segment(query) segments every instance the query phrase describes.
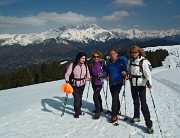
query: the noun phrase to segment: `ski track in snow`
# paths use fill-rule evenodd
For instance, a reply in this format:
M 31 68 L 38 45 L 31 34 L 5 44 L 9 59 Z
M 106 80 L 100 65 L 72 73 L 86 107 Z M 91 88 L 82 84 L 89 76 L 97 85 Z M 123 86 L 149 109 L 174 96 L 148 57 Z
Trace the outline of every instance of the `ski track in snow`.
M 152 91 L 153 96 L 154 100 L 156 103 L 156 110 L 158 115 L 159 123 L 160 121 L 161 130 L 163 131 L 163 135 L 166 137 L 180 137 L 180 134 L 179 136 L 175 135 L 180 131 L 180 111 L 179 113 L 180 105 L 180 92 L 179 94 L 177 87 L 178 89 L 179 85 L 174 83 L 170 83 L 169 81 L 161 80 L 154 80 L 154 84 L 155 90 Z M 157 129 L 159 129 L 157 119 L 158 118 L 154 117 L 155 120 L 153 121 L 156 126 Z M 153 109 L 153 107 L 150 107 L 150 109 Z M 160 82 L 159 84 L 158 81 Z M 152 110 L 151 113 L 153 112 Z

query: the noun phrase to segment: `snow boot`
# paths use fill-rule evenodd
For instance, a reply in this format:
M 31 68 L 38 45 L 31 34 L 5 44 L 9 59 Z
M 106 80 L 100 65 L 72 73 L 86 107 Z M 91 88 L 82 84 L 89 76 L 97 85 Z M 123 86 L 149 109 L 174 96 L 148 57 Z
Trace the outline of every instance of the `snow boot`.
M 100 113 L 95 113 L 94 118 L 95 119 L 99 119 L 100 117 Z
M 79 118 L 79 114 L 75 114 L 74 117 L 75 118 Z
M 154 131 L 152 127 L 147 127 L 147 133 L 152 134 L 154 133 Z
M 109 123 L 113 123 L 117 121 L 118 119 L 118 117 L 116 116 L 111 116 L 111 119 L 110 117 Z
M 136 122 L 140 122 L 140 118 L 132 118 L 131 121 L 132 123 Z

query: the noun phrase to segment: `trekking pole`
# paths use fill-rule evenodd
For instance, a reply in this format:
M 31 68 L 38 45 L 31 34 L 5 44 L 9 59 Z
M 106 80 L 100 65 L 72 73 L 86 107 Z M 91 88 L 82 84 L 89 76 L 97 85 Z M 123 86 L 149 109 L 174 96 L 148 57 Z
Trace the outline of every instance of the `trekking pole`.
M 108 84 L 108 80 L 107 83 L 106 91 L 105 93 L 104 86 L 104 82 L 103 85 L 103 91 L 106 103 L 106 106 L 107 112 L 104 113 L 107 114 L 105 113 L 110 112 L 108 107 L 107 98 L 107 94 Z
M 126 120 L 128 119 L 126 109 L 126 99 L 125 90 L 126 84 L 126 80 L 124 78 L 124 92 L 123 93 L 125 105 L 125 116 L 127 116 L 123 119 Z
M 122 96 L 120 103 L 120 110 L 121 112 L 121 108 L 123 99 L 124 99 L 125 109 L 125 116 L 127 116 L 126 109 L 126 101 L 125 90 L 126 84 L 125 83 L 125 79 L 123 80 L 124 88 Z M 127 120 L 129 118 L 125 117 L 124 120 Z
M 125 122 L 128 118 L 127 119 L 126 109 L 126 103 L 125 90 L 125 79 L 123 79 L 124 90 L 123 91 L 122 97 L 120 103 L 120 110 L 121 112 L 121 107 L 123 99 L 124 99 L 125 107 L 125 115 L 126 117 L 124 117 Z M 119 126 L 119 123 L 117 119 L 116 123 L 114 123 L 115 126 Z M 119 113 L 119 117 L 121 114 L 122 113 Z
M 107 82 L 106 93 L 103 86 L 103 91 L 106 103 L 106 107 L 107 111 L 106 110 L 105 114 L 110 113 L 110 111 L 108 107 L 107 97 L 108 89 L 108 83 L 109 85 L 108 81 L 107 79 Z
M 150 92 L 151 97 L 153 104 L 156 115 L 157 120 L 160 131 L 162 138 L 163 138 L 162 131 L 160 127 L 160 125 L 158 117 L 156 110 L 155 103 L 152 95 L 151 90 L 149 90 Z
M 70 93 L 66 93 L 66 96 L 64 100 L 63 107 L 61 115 L 61 118 L 64 114 L 65 110 L 68 98 L 68 94 Z
M 88 92 L 87 93 L 86 100 L 84 106 L 84 110 L 83 115 L 85 115 L 85 111 L 87 108 L 87 102 L 89 91 L 90 86 L 90 82 L 89 80 Z

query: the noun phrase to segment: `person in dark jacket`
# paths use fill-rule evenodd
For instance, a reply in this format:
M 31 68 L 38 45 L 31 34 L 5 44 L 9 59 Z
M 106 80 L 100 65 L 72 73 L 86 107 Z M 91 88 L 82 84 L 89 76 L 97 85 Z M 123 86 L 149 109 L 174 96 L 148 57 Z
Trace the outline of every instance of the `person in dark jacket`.
M 71 84 L 73 88 L 74 92 L 72 93 L 74 98 L 74 109 L 75 113 L 74 117 L 77 118 L 79 118 L 79 115 L 82 115 L 81 109 L 82 103 L 82 97 L 86 82 L 89 80 L 90 80 L 90 75 L 89 70 L 86 64 L 86 54 L 84 52 L 80 52 L 76 55 L 75 62 L 70 64 L 68 68 L 66 73 L 65 74 L 65 81 L 68 82 L 72 82 Z M 72 80 L 69 80 L 71 73 L 73 73 L 73 77 Z
M 109 55 L 110 59 L 108 63 L 107 62 L 107 66 L 103 72 L 102 77 L 104 78 L 108 76 L 109 80 L 110 90 L 112 98 L 112 105 L 111 109 L 112 109 L 111 117 L 109 121 L 110 123 L 114 123 L 118 119 L 117 115 L 119 114 L 120 106 L 119 94 L 122 86 L 123 85 L 123 81 L 125 74 L 126 76 L 126 71 L 127 65 L 126 63 L 119 59 L 118 58 L 118 53 L 113 49 L 109 51 Z
M 95 106 L 95 111 L 94 109 L 95 114 L 94 119 L 99 119 L 100 115 L 100 111 L 103 111 L 101 95 L 100 96 L 100 92 L 102 88 L 103 82 L 101 78 L 100 79 L 99 74 L 102 74 L 103 68 L 105 67 L 105 63 L 102 58 L 102 53 L 99 51 L 94 51 L 91 53 L 92 63 L 90 63 L 90 68 L 89 66 L 90 71 L 92 86 L 94 92 L 93 95 L 93 99 Z

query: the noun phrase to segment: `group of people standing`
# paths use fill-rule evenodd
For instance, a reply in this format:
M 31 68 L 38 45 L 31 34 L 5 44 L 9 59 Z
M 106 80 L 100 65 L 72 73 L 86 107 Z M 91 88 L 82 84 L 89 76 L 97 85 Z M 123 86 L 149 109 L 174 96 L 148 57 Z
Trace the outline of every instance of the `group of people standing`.
M 103 111 L 101 95 L 100 94 L 101 90 L 103 87 L 104 78 L 109 81 L 109 85 L 110 91 L 112 97 L 111 116 L 109 120 L 110 123 L 115 123 L 118 119 L 118 115 L 120 112 L 120 105 L 119 94 L 125 80 L 129 80 L 131 85 L 131 91 L 134 107 L 134 115 L 131 122 L 140 122 L 140 104 L 141 106 L 141 110 L 143 114 L 147 128 L 148 133 L 153 133 L 152 122 L 150 118 L 150 114 L 148 106 L 146 100 L 146 86 L 150 89 L 152 88 L 151 72 L 149 68 L 150 62 L 145 58 L 145 54 L 143 50 L 137 46 L 134 45 L 129 48 L 128 53 L 129 58 L 127 63 L 123 60 L 119 58 L 116 50 L 112 49 L 109 51 L 109 55 L 110 59 L 106 64 L 102 58 L 102 53 L 99 51 L 94 51 L 91 53 L 92 63 L 88 66 L 86 65 L 87 57 L 84 52 L 79 52 L 76 56 L 74 63 L 70 64 L 65 74 L 65 78 L 66 82 L 70 82 L 74 90 L 73 94 L 74 100 L 74 110 L 75 112 L 74 117 L 79 119 L 79 115 L 82 115 L 81 107 L 82 105 L 82 97 L 86 82 L 91 80 L 93 91 L 94 91 L 93 95 L 93 99 L 95 106 L 94 115 L 94 119 L 100 119 L 100 112 Z M 73 72 L 72 82 L 69 78 Z M 142 61 L 142 66 L 141 64 Z

